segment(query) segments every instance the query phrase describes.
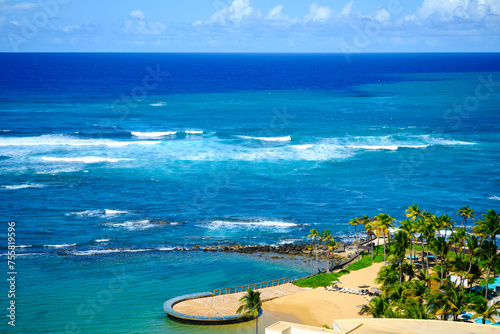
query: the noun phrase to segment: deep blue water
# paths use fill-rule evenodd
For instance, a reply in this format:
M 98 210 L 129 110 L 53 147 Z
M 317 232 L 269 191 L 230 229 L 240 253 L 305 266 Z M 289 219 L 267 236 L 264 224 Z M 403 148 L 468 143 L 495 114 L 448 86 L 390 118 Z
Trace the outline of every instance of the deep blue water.
M 355 216 L 389 213 L 401 221 L 405 208 L 414 203 L 437 214 L 454 214 L 462 205 L 469 205 L 480 214 L 491 208 L 498 210 L 500 199 L 500 54 L 377 54 L 351 55 L 349 63 L 344 55 L 213 54 L 0 54 L 0 202 L 2 227 L 7 231 L 7 222 L 15 220 L 18 250 L 17 328 L 2 327 L 5 331 L 22 333 L 105 332 L 114 333 L 181 333 L 244 332 L 247 325 L 218 328 L 191 327 L 169 321 L 162 310 L 163 301 L 176 295 L 288 276 L 297 277 L 307 274 L 308 266 L 301 261 L 283 260 L 273 261 L 257 256 L 178 251 L 173 248 L 225 244 L 277 244 L 290 241 L 305 242 L 308 229 L 329 229 L 338 240 L 352 240 L 354 232 L 347 222 Z M 125 282 L 122 289 L 110 291 L 109 284 L 118 276 Z M 111 301 L 94 305 L 92 300 L 105 294 Z M 6 283 L 2 283 L 1 302 L 7 306 Z M 6 253 L 6 233 L 2 233 L 2 253 Z

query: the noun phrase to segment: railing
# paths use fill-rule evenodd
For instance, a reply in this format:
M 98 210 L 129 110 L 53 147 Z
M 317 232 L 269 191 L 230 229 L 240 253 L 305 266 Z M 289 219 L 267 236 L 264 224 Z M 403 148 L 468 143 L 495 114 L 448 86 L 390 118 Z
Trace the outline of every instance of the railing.
M 285 278 L 276 279 L 271 281 L 263 282 L 252 284 L 245 285 L 234 287 L 219 289 L 214 290 L 213 294 L 216 295 L 220 295 L 229 294 L 246 291 L 246 290 L 250 289 L 255 290 L 284 284 L 288 283 L 292 283 L 289 277 L 287 277 Z

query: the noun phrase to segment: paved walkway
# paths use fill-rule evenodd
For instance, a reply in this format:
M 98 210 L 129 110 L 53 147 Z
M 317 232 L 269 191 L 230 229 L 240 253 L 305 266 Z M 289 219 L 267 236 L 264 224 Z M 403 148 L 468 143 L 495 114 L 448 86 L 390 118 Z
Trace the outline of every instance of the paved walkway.
M 240 305 L 239 301 L 247 292 L 239 292 L 237 293 L 214 296 L 184 301 L 174 305 L 173 309 L 178 312 L 189 315 L 197 316 L 214 317 L 228 316 L 237 314 L 236 312 Z M 263 301 L 276 298 L 293 294 L 305 290 L 290 283 L 256 290 L 261 292 L 261 299 Z

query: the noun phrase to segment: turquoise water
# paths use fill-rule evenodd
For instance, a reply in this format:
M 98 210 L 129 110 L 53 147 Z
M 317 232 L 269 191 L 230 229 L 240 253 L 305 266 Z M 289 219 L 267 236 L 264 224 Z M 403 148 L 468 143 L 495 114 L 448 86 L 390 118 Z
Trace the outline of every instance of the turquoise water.
M 405 208 L 414 203 L 437 214 L 454 214 L 460 206 L 469 205 L 479 214 L 498 207 L 500 200 L 499 92 L 500 58 L 497 54 L 355 55 L 351 64 L 341 55 L 301 55 L 23 54 L 13 55 L 1 54 L 0 85 L 0 201 L 3 227 L 7 232 L 7 222 L 16 221 L 17 269 L 16 283 L 17 327 L 2 326 L 2 330 L 14 333 L 144 333 L 245 333 L 253 330 L 253 323 L 222 327 L 195 327 L 172 322 L 162 310 L 163 301 L 178 295 L 279 278 L 306 276 L 311 268 L 300 259 L 271 259 L 267 256 L 178 251 L 176 247 L 209 246 L 227 244 L 282 244 L 286 242 L 306 242 L 309 229 L 330 229 L 336 240 L 353 241 L 354 232 L 348 221 L 355 216 L 389 213 L 401 221 Z M 155 87 L 143 80 L 158 68 L 162 74 Z M 1 305 L 8 305 L 6 280 L 0 287 Z M 7 239 L 2 232 L 2 258 L 6 259 Z M 264 313 L 263 324 L 277 319 Z

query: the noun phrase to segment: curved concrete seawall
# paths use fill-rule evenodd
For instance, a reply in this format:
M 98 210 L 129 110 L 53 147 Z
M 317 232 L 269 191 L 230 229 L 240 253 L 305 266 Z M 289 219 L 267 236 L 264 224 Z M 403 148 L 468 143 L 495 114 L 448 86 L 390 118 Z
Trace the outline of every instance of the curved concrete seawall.
M 263 302 L 302 291 L 303 289 L 290 283 L 290 279 L 286 278 L 272 281 L 224 289 L 218 289 L 213 292 L 204 292 L 179 296 L 168 300 L 164 303 L 163 308 L 170 318 L 176 321 L 203 324 L 224 324 L 241 322 L 250 320 L 253 318 L 236 313 L 240 305 L 240 299 L 245 295 L 248 288 L 261 292 L 261 299 Z

